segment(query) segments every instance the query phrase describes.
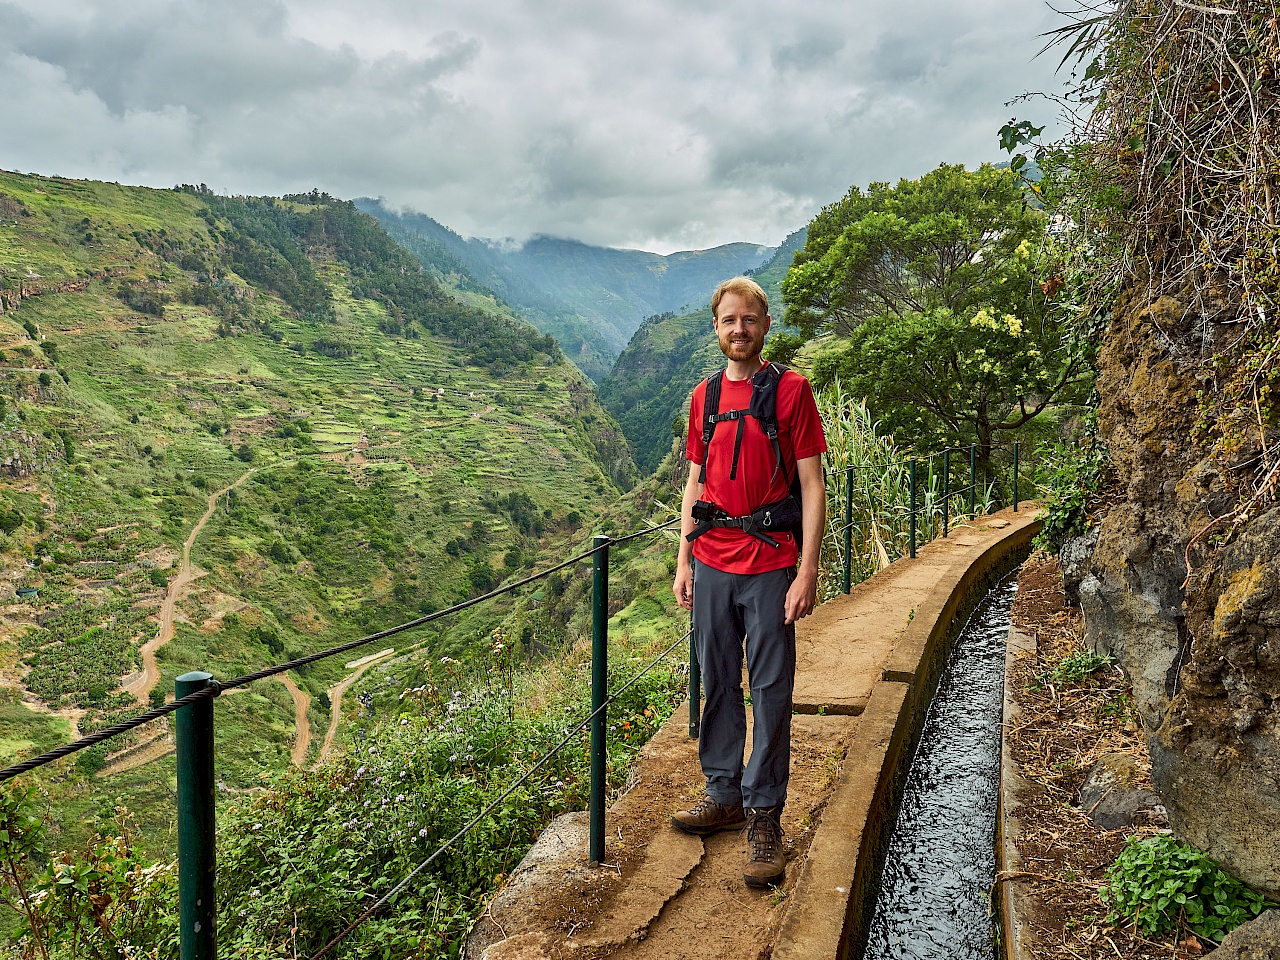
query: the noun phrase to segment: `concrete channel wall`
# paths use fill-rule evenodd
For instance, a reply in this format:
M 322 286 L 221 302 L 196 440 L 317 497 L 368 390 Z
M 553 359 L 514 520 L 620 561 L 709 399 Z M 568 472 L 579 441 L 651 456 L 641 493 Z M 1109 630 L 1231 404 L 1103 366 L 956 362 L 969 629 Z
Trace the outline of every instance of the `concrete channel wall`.
M 940 574 L 934 586 L 921 599 L 872 691 L 795 887 L 792 907 L 775 942 L 772 960 L 813 960 L 817 958 L 858 958 L 863 956 L 888 842 L 904 786 L 909 760 L 952 644 L 969 615 L 991 586 L 1025 559 L 1041 523 L 1033 518 L 1034 508 L 1025 508 L 1021 515 L 1004 511 L 1005 526 L 988 525 L 982 538 L 974 538 Z

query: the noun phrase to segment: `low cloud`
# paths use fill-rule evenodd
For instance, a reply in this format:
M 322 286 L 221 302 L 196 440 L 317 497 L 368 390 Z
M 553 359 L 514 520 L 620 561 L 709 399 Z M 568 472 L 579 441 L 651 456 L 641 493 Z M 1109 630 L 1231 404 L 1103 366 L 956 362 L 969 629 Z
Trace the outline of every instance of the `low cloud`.
M 1011 0 L 966 3 L 917 0 L 873 7 L 823 0 L 788 5 L 644 0 L 621 6 L 572 0 L 478 4 L 466 0 L 291 3 L 283 0 L 0 0 L 0 168 L 164 186 L 191 181 L 234 193 L 275 193 L 319 187 L 339 196 L 371 195 L 428 213 L 465 235 L 525 237 L 539 233 L 663 251 L 741 240 L 776 243 L 853 184 L 918 175 L 940 163 L 997 160 L 997 129 L 1013 112 L 1004 102 L 1027 89 L 1056 89 L 1052 58 L 1031 59 L 1057 16 Z M 1037 123 L 1053 119 L 1050 107 L 1023 108 Z

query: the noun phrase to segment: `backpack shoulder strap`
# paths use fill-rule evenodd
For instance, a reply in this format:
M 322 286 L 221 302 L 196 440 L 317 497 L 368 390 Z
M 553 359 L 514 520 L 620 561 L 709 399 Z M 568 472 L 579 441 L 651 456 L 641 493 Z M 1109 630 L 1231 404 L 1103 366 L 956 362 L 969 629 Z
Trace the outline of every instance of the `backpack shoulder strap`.
M 723 371 L 705 379 L 706 386 L 704 395 L 702 436 L 704 444 L 709 444 L 714 434 L 716 422 L 715 417 L 719 411 L 719 403 L 723 373 Z
M 705 484 L 707 461 L 709 457 L 710 444 L 713 437 L 716 425 L 716 416 L 719 411 L 719 404 L 723 371 L 705 379 L 705 386 L 702 425 L 702 437 L 704 448 L 704 455 L 699 474 L 699 483 Z
M 757 421 L 774 449 L 776 461 L 774 474 L 780 469 L 785 469 L 785 464 L 778 436 L 777 397 L 779 384 L 788 369 L 782 365 L 774 362 L 768 362 L 753 378 L 753 390 L 749 412 Z

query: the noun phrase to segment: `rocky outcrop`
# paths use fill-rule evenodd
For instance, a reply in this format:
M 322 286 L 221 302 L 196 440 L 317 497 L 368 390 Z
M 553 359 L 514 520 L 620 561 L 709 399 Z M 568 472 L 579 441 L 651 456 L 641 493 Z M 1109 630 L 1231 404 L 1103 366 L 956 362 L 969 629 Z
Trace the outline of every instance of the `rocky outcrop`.
M 1277 445 L 1280 432 L 1263 425 L 1244 430 L 1222 396 L 1222 380 L 1229 379 L 1231 366 L 1221 363 L 1240 331 L 1204 325 L 1169 297 L 1152 304 L 1129 304 L 1119 310 L 1099 349 L 1099 429 L 1110 454 L 1114 480 L 1090 557 L 1072 557 L 1073 583 L 1085 613 L 1089 645 L 1115 659 L 1132 680 L 1136 707 L 1151 746 L 1153 782 L 1176 834 L 1203 850 L 1250 885 L 1276 898 L 1280 893 L 1280 739 L 1277 712 L 1280 680 L 1280 508 L 1266 486 L 1264 445 Z
M 0 314 L 16 310 L 24 300 L 39 296 L 58 293 L 79 292 L 86 290 L 91 282 L 123 275 L 128 271 L 127 267 L 117 267 L 93 272 L 83 279 L 46 282 L 38 277 L 23 278 L 17 281 L 14 287 L 7 289 L 0 289 Z
M 1139 786 L 1140 772 L 1134 759 L 1126 752 L 1113 752 L 1102 755 L 1088 772 L 1078 794 L 1079 807 L 1102 830 L 1113 830 L 1130 827 L 1140 823 L 1164 825 L 1166 819 L 1164 810 L 1154 792 Z
M 1280 960 L 1280 910 L 1268 910 L 1258 917 L 1227 934 L 1220 947 L 1205 955 L 1204 960 L 1267 960 Z

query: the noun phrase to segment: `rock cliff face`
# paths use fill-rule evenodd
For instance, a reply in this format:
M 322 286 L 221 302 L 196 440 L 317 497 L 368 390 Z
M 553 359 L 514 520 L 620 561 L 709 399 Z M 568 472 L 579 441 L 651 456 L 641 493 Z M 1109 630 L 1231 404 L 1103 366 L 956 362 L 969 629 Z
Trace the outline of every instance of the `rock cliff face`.
M 1068 572 L 1085 612 L 1090 645 L 1116 659 L 1133 681 L 1135 704 L 1150 743 L 1154 783 L 1177 835 L 1207 852 L 1251 886 L 1280 899 L 1280 618 L 1280 510 L 1275 497 L 1280 430 L 1266 424 L 1262 409 L 1236 409 L 1221 395 L 1221 383 L 1231 379 L 1230 356 L 1241 332 L 1232 325 L 1206 331 L 1172 299 L 1120 306 L 1099 350 L 1099 428 L 1111 455 L 1114 480 L 1091 554 L 1082 558 L 1080 542 L 1069 546 Z

